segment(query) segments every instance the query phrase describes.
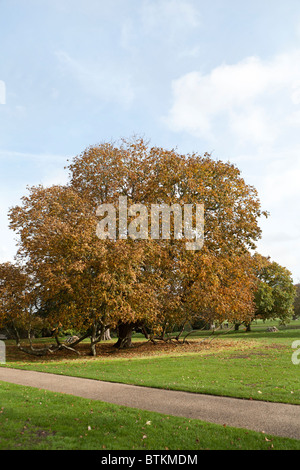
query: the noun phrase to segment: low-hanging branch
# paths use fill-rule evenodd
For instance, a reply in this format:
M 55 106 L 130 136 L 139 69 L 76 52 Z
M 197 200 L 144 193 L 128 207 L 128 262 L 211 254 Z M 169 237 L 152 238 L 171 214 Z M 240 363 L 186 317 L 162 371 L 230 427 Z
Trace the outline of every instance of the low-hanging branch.
M 16 344 L 19 350 L 27 354 L 35 356 L 39 356 L 39 357 L 47 355 L 48 353 L 52 354 L 60 350 L 65 349 L 70 350 L 80 356 L 80 352 L 73 348 L 89 335 L 87 333 L 81 337 L 72 344 L 72 347 L 62 342 L 60 342 L 57 333 L 55 336 L 56 345 L 52 344 L 46 346 L 42 348 L 34 348 L 32 341 L 31 329 L 28 330 L 29 347 L 25 347 L 22 345 L 20 335 L 18 330 L 14 324 L 13 328 L 15 335 Z

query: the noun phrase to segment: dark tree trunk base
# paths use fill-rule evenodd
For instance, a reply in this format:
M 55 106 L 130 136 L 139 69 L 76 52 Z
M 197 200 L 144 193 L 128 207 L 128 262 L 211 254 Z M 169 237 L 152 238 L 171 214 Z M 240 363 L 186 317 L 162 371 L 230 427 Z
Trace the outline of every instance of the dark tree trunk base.
M 132 347 L 132 337 L 133 329 L 135 325 L 132 323 L 125 323 L 118 326 L 118 340 L 114 345 L 115 348 L 119 349 L 123 349 Z

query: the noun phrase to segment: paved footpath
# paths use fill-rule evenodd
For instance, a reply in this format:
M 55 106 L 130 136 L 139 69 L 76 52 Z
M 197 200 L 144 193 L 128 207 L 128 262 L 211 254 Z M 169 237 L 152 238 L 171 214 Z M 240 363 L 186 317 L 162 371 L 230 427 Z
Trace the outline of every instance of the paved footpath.
M 0 367 L 0 381 L 8 382 L 72 395 L 99 401 L 176 416 L 202 420 L 208 422 L 235 427 L 253 430 L 279 436 L 300 439 L 300 405 L 283 404 L 206 395 L 177 391 L 173 391 L 115 383 L 30 371 Z

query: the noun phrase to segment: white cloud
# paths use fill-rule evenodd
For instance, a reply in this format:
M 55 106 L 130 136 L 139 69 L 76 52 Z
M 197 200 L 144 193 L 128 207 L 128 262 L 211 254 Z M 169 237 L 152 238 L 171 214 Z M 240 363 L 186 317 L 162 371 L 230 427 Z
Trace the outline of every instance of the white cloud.
M 298 203 L 300 199 L 300 62 L 300 49 L 275 56 L 267 61 L 256 57 L 249 57 L 235 64 L 221 64 L 206 74 L 196 71 L 186 74 L 172 82 L 173 102 L 168 114 L 163 120 L 171 130 L 196 137 L 206 151 L 212 149 L 218 154 L 218 158 L 229 159 L 238 165 L 247 183 L 255 186 L 258 192 L 262 208 L 270 212 L 270 218 L 261 221 L 262 239 L 258 244 L 258 250 L 292 271 L 296 281 L 300 279 L 300 207 Z
M 287 207 L 293 208 L 293 206 L 298 206 L 297 202 L 300 200 L 300 186 L 299 182 L 300 174 L 300 148 L 298 148 L 298 154 L 296 154 L 292 160 L 282 158 L 281 160 L 277 160 L 268 166 L 268 173 L 265 175 L 264 180 L 265 193 L 268 197 L 267 202 L 280 205 L 280 208 Z M 300 229 L 300 220 L 297 220 L 299 227 Z
M 277 134 L 275 134 L 275 129 L 270 126 L 268 114 L 263 106 L 255 105 L 249 105 L 248 109 L 231 110 L 228 117 L 228 123 L 234 135 L 238 136 L 240 142 L 247 142 L 254 141 L 260 144 L 272 143 L 272 142 Z
M 250 57 L 232 65 L 223 64 L 215 68 L 208 74 L 203 74 L 197 70 L 192 72 L 172 81 L 173 105 L 164 120 L 173 131 L 184 131 L 194 136 L 211 141 L 218 139 L 223 132 L 227 134 L 238 143 L 244 144 L 249 142 L 261 145 L 274 143 L 293 122 L 297 126 L 299 119 L 297 106 L 300 102 L 300 49 L 292 52 L 276 56 L 272 60 L 266 61 L 256 57 Z

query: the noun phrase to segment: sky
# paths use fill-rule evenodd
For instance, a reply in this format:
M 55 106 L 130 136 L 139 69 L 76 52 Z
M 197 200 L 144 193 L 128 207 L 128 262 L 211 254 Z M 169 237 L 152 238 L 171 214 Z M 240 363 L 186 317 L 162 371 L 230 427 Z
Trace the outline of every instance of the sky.
M 257 189 L 262 208 L 270 213 L 269 219 L 261 219 L 262 237 L 257 246 L 257 251 L 290 270 L 295 284 L 300 281 L 300 0 L 253 0 L 249 2 L 238 0 L 105 0 L 0 0 L 0 262 L 12 261 L 16 252 L 15 234 L 8 228 L 8 208 L 18 205 L 28 186 L 64 184 L 69 177 L 65 167 L 72 158 L 91 145 L 138 135 L 160 147 L 175 148 L 181 153 L 211 153 L 214 158 L 236 164 L 246 182 Z

